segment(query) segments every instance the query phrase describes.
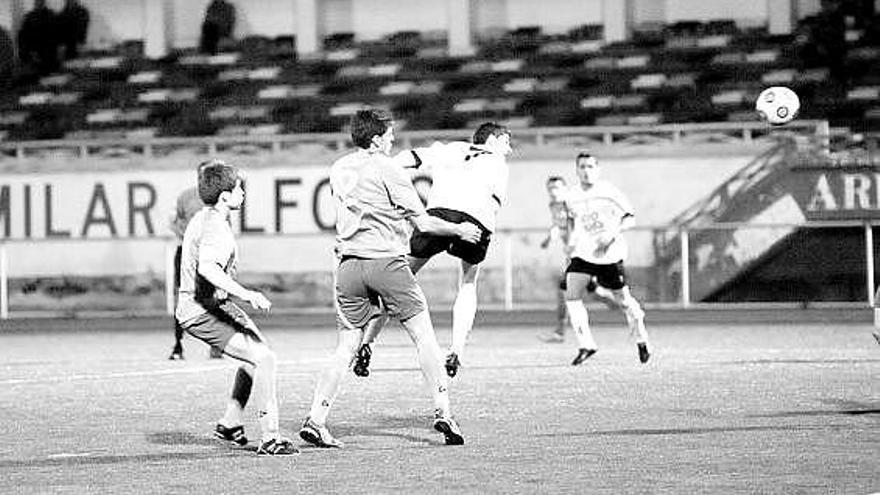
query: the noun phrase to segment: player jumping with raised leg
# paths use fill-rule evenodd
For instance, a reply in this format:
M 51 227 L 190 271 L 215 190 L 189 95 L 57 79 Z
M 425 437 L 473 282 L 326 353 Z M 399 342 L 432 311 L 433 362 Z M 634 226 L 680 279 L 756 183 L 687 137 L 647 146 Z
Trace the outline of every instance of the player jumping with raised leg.
M 380 110 L 361 110 L 353 116 L 351 126 L 352 139 L 358 150 L 337 160 L 330 169 L 330 184 L 337 211 L 336 248 L 339 258 L 336 274 L 335 299 L 339 332 L 337 346 L 318 382 L 309 414 L 299 433 L 303 439 L 319 447 L 341 447 L 342 443 L 331 435 L 326 425 L 327 416 L 339 392 L 340 385 L 362 342 L 365 328 L 379 315 L 378 302 L 380 297 L 389 313 L 401 322 L 416 346 L 421 370 L 432 395 L 435 409 L 434 428 L 444 434 L 445 444 L 458 445 L 464 442 L 461 430 L 451 414 L 446 376 L 443 372 L 443 356 L 435 335 L 425 298 L 406 260 L 408 222 L 422 231 L 452 236 L 472 244 L 480 239 L 480 230 L 471 223 L 453 223 L 428 215 L 406 171 L 388 157 L 394 138 L 391 117 Z
M 250 397 L 251 389 L 255 389 L 258 402 L 258 416 L 261 432 L 261 442 L 257 450 L 257 455 L 287 455 L 299 452 L 292 442 L 280 435 L 278 404 L 276 389 L 276 355 L 268 346 L 264 337 L 247 314 L 227 297 L 232 295 L 250 303 L 255 309 L 267 310 L 272 306 L 262 293 L 244 288 L 232 277 L 238 257 L 238 250 L 230 222 L 230 211 L 240 209 L 244 199 L 243 175 L 234 167 L 218 161 L 201 169 L 198 188 L 200 198 L 206 206 L 192 217 L 183 236 L 181 263 L 181 279 L 175 317 L 185 331 L 242 363 L 237 372 L 231 396 L 225 413 L 216 426 L 214 433 L 216 437 L 242 446 L 247 444 L 242 419 L 243 410 Z
M 509 171 L 505 157 L 511 152 L 510 133 L 506 127 L 493 122 L 487 122 L 477 127 L 471 143 L 463 142 L 439 143 L 402 153 L 395 158 L 404 167 L 429 168 L 433 181 L 428 197 L 428 215 L 455 223 L 469 222 L 478 226 L 482 232 L 477 244 L 462 241 L 454 236 L 425 231 L 417 227 L 410 241 L 409 264 L 415 274 L 435 255 L 444 251 L 461 260 L 458 292 L 453 307 L 452 341 L 445 363 L 447 374 L 453 378 L 458 372 L 467 338 L 472 329 L 477 307 L 477 281 L 480 263 L 485 259 L 491 236 L 495 229 L 498 210 L 506 200 Z M 366 376 L 372 351 L 370 346 L 381 327 L 377 325 L 374 332 L 368 333 L 359 351 L 354 371 L 361 376 Z
M 599 179 L 600 170 L 598 160 L 588 153 L 580 153 L 575 160 L 579 184 L 571 188 L 566 194 L 565 202 L 573 221 L 570 242 L 572 249 L 567 274 L 566 304 L 572 325 L 578 340 L 579 350 L 571 365 L 579 365 L 596 353 L 598 347 L 590 330 L 588 312 L 582 300 L 584 290 L 593 278 L 602 286 L 610 289 L 626 318 L 627 326 L 635 337 L 640 361 L 645 364 L 650 358 L 650 348 L 644 322 L 644 313 L 638 301 L 631 295 L 625 276 L 623 263 L 627 253 L 627 247 L 622 232 L 634 226 L 634 213 L 629 201 L 622 192 L 609 182 Z

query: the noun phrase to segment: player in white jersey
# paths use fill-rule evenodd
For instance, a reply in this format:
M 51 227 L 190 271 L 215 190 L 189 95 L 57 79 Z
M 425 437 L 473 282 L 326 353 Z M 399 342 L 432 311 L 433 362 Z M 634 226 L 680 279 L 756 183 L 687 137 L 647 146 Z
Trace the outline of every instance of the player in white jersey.
M 651 355 L 644 321 L 644 313 L 639 303 L 631 294 L 626 281 L 623 264 L 627 254 L 627 245 L 622 233 L 634 225 L 634 214 L 632 206 L 624 194 L 610 182 L 599 179 L 600 166 L 597 159 L 588 153 L 580 153 L 575 160 L 579 184 L 570 188 L 566 195 L 565 202 L 573 222 L 569 242 L 571 249 L 571 260 L 566 271 L 566 307 L 579 344 L 579 351 L 571 365 L 579 365 L 596 353 L 598 347 L 590 330 L 588 314 L 582 299 L 585 290 L 593 276 L 601 286 L 610 289 L 626 318 L 627 326 L 635 337 L 640 361 L 645 364 Z
M 405 167 L 428 168 L 433 182 L 428 197 L 427 211 L 429 215 L 456 223 L 469 222 L 479 226 L 482 234 L 477 244 L 463 242 L 452 236 L 425 232 L 417 228 L 410 240 L 409 264 L 415 274 L 435 255 L 444 251 L 462 261 L 459 288 L 453 307 L 453 335 L 445 366 L 448 376 L 455 377 L 461 364 L 461 358 L 468 335 L 472 328 L 477 306 L 476 286 L 480 263 L 485 259 L 491 236 L 496 228 L 496 215 L 506 200 L 509 170 L 505 157 L 511 152 L 510 133 L 506 127 L 493 122 L 487 122 L 477 127 L 471 142 L 435 143 L 428 147 L 417 148 L 397 156 L 396 161 Z M 370 346 L 382 326 L 377 325 L 372 328 L 358 352 L 354 372 L 360 376 L 367 376 L 369 363 L 372 353 Z
M 475 225 L 465 222 L 453 223 L 428 215 L 406 171 L 388 157 L 394 137 L 390 115 L 378 110 L 361 110 L 352 117 L 351 136 L 358 150 L 339 159 L 331 166 L 330 183 L 336 207 L 336 249 L 339 259 L 336 271 L 335 298 L 339 331 L 337 346 L 317 385 L 309 414 L 299 433 L 303 439 L 319 447 L 341 447 L 341 443 L 330 434 L 326 422 L 329 411 L 339 392 L 340 384 L 362 342 L 365 330 L 381 313 L 378 307 L 379 297 L 388 312 L 402 323 L 416 346 L 421 370 L 433 397 L 435 409 L 434 428 L 444 434 L 446 444 L 458 445 L 464 442 L 460 429 L 451 414 L 446 377 L 443 372 L 443 355 L 436 338 L 425 299 L 406 260 L 410 223 L 422 231 L 450 236 L 472 244 L 479 239 L 480 231 Z
M 538 334 L 538 339 L 548 343 L 563 343 L 565 330 L 569 323 L 566 307 L 566 275 L 565 271 L 570 261 L 570 251 L 569 240 L 572 220 L 564 199 L 568 187 L 564 178 L 560 176 L 552 176 L 547 179 L 546 185 L 549 201 L 548 205 L 551 216 L 551 225 L 546 236 L 539 245 L 543 249 L 547 249 L 552 241 L 558 240 L 562 243 L 564 254 L 564 263 L 556 281 L 557 295 L 556 327 L 552 332 Z M 617 309 L 617 304 L 610 290 L 597 284 L 594 277 L 587 286 L 586 292 L 602 302 L 611 309 Z
M 268 310 L 272 305 L 262 293 L 244 288 L 234 280 L 238 251 L 230 221 L 231 211 L 239 209 L 244 201 L 243 176 L 235 167 L 217 161 L 200 169 L 198 189 L 200 199 L 206 206 L 194 215 L 187 225 L 183 238 L 181 260 L 181 276 L 175 318 L 187 333 L 241 362 L 224 416 L 218 421 L 214 433 L 216 437 L 242 446 L 247 444 L 242 419 L 243 410 L 249 399 L 252 388 L 256 389 L 261 439 L 257 455 L 287 455 L 299 452 L 292 442 L 280 435 L 276 386 L 276 355 L 268 346 L 265 338 L 245 312 L 229 299 L 229 294 L 249 303 L 256 309 Z

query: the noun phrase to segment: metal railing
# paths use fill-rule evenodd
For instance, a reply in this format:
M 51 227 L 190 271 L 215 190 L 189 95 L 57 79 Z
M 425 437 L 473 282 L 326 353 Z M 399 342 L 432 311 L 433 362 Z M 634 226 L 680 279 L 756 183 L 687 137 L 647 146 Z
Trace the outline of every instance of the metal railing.
M 333 152 L 347 149 L 351 146 L 349 133 L 225 136 L 129 138 L 109 139 L 78 139 L 0 142 L 0 159 L 26 160 L 55 154 L 78 159 L 93 157 L 160 157 L 182 150 L 190 150 L 196 153 L 212 155 L 223 152 L 250 154 L 257 153 L 275 153 L 310 146 Z M 639 146 L 748 143 L 768 136 L 775 130 L 762 122 L 717 122 L 713 123 L 686 123 L 643 126 L 548 127 L 515 129 L 517 145 L 552 146 L 602 146 L 635 147 Z M 398 147 L 409 148 L 437 140 L 470 139 L 472 130 L 450 130 L 401 131 L 397 137 Z M 797 120 L 786 125 L 783 131 L 821 137 L 829 136 L 828 121 Z
M 701 230 L 742 229 L 754 230 L 787 228 L 794 229 L 861 229 L 863 233 L 863 264 L 859 269 L 863 276 L 863 289 L 856 292 L 867 294 L 864 299 L 846 301 L 867 306 L 874 306 L 875 266 L 873 228 L 880 225 L 880 220 L 855 221 L 829 221 L 788 224 L 721 223 L 691 228 L 668 225 L 640 226 L 626 233 L 630 240 L 631 254 L 627 267 L 632 289 L 649 303 L 654 302 L 681 308 L 689 308 L 697 302 L 692 299 L 692 282 L 696 272 L 693 266 L 697 258 L 690 244 L 691 235 Z M 549 304 L 553 297 L 535 297 L 537 293 L 546 296 L 553 293 L 543 289 L 539 291 L 535 286 L 550 287 L 537 279 L 544 276 L 547 283 L 559 275 L 562 253 L 543 250 L 537 246 L 546 233 L 546 229 L 502 229 L 497 232 L 494 245 L 486 262 L 490 274 L 480 277 L 501 288 L 492 297 L 493 301 L 508 309 L 537 304 Z M 639 246 L 650 245 L 649 237 L 662 229 L 679 229 L 679 274 L 673 277 L 663 272 L 654 259 L 640 265 L 638 260 L 652 257 L 639 252 Z M 16 259 L 10 259 L 8 246 L 26 241 L 0 241 L 0 319 L 10 318 L 9 292 L 10 266 L 14 266 Z M 155 237 L 142 240 L 147 243 L 162 243 L 164 251 L 165 306 L 168 312 L 173 308 L 174 296 L 171 292 L 173 272 L 173 251 L 176 245 L 174 238 Z M 258 242 L 296 242 L 307 237 L 330 239 L 328 234 L 306 234 L 302 235 L 280 235 L 250 236 Z M 674 300 L 649 296 L 665 292 L 678 294 Z M 110 241 L 68 239 L 64 242 L 114 242 Z M 331 257 L 327 254 L 327 271 L 330 271 Z M 740 267 L 748 270 L 749 262 Z M 57 241 L 38 241 L 50 244 Z M 851 249 L 860 249 L 856 244 Z

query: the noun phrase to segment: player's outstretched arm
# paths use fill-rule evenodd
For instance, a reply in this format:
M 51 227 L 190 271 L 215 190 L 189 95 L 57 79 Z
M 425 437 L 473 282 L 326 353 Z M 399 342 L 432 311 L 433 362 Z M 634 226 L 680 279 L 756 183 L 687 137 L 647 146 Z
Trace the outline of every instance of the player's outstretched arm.
M 425 214 L 409 217 L 414 225 L 421 231 L 444 236 L 456 236 L 467 242 L 476 243 L 481 239 L 481 229 L 474 224 L 466 222 L 458 224 L 449 222 L 437 217 L 432 216 Z
M 540 246 L 543 250 L 547 248 L 551 242 L 561 237 L 560 233 L 560 229 L 556 224 L 550 227 L 545 238 L 541 241 Z
M 244 288 L 224 271 L 217 263 L 199 263 L 198 273 L 217 288 L 241 299 L 251 304 L 255 309 L 266 310 L 270 309 L 271 303 L 262 293 Z

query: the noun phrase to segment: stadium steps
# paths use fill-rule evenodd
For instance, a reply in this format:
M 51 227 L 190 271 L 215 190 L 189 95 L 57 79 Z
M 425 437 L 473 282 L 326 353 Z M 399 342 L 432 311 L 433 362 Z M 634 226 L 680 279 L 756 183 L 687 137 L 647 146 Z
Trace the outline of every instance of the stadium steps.
M 841 256 L 832 249 L 840 232 L 800 227 L 808 220 L 796 200 L 793 168 L 805 158 L 821 164 L 825 161 L 816 151 L 799 149 L 793 139 L 783 139 L 780 143 L 757 157 L 703 199 L 673 219 L 671 228 L 656 233 L 654 239 L 660 277 L 666 280 L 681 280 L 681 230 L 688 230 L 690 285 L 690 301 L 733 302 L 771 300 L 779 301 L 842 300 L 851 295 L 843 287 L 853 287 L 861 293 L 855 299 L 864 298 L 864 284 L 852 284 L 853 277 L 864 273 L 853 267 L 859 262 L 836 263 Z M 678 300 L 682 295 L 677 293 L 680 284 L 668 284 L 665 300 Z M 810 257 L 820 254 L 824 257 L 825 273 L 816 271 L 823 263 Z M 864 259 L 863 250 L 854 249 L 857 258 Z M 848 237 L 846 247 L 855 246 Z M 822 281 L 830 282 L 826 288 L 821 287 Z M 726 223 L 730 226 L 710 227 Z

